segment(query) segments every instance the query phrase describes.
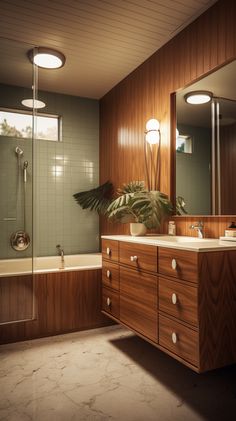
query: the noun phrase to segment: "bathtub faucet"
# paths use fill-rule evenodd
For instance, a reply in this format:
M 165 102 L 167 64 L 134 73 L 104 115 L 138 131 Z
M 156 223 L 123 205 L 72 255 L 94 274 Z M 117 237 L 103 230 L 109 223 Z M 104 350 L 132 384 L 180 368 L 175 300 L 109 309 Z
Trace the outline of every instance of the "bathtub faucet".
M 64 251 L 59 243 L 57 246 L 56 244 L 56 247 L 58 251 L 58 253 L 61 257 L 61 262 L 64 263 Z

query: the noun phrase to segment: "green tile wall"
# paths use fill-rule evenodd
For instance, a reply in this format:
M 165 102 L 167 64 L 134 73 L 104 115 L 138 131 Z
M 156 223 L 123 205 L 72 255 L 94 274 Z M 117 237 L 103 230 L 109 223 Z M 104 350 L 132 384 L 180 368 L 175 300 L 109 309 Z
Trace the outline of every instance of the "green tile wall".
M 22 149 L 28 150 L 29 159 L 29 180 L 32 176 L 32 165 L 34 184 L 33 194 L 34 224 L 34 255 L 43 256 L 56 254 L 56 245 L 61 244 L 66 254 L 96 252 L 99 248 L 99 222 L 96 214 L 82 209 L 78 206 L 73 197 L 74 193 L 92 188 L 98 185 L 99 179 L 99 104 L 97 100 L 76 97 L 40 91 L 39 96 L 47 105 L 43 112 L 51 114 L 59 114 L 62 118 L 62 142 L 39 140 L 34 140 L 34 162 L 32 163 L 30 147 L 30 140 L 9 139 L 9 157 L 5 160 L 12 163 L 16 172 L 17 166 L 17 161 L 13 151 L 16 144 L 22 145 Z M 9 244 L 9 237 L 11 230 L 16 229 L 17 223 L 20 227 L 21 220 L 16 222 L 0 222 L 2 233 L 0 243 L 0 258 L 28 256 L 31 251 L 18 253 L 13 251 Z M 20 107 L 20 98 L 28 93 L 24 88 L 0 86 L 0 106 Z M 27 219 L 30 233 L 32 236 L 31 221 L 31 213 L 32 209 L 28 201 L 32 199 L 28 192 Z M 2 141 L 7 139 L 0 138 L 0 157 L 3 149 Z M 11 182 L 13 196 L 16 190 L 16 184 Z M 31 188 L 31 179 L 26 187 L 30 193 Z M 18 101 L 17 105 L 14 101 Z M 5 157 L 7 153 L 5 149 Z

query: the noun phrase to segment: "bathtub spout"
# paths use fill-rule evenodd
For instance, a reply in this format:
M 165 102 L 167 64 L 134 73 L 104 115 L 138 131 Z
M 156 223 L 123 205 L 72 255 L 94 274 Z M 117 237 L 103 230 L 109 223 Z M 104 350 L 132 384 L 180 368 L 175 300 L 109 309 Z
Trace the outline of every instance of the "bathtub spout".
M 57 244 L 59 245 L 56 245 L 57 250 L 58 248 L 58 253 L 61 257 L 61 263 L 64 264 L 64 251 L 61 246 L 62 245 Z

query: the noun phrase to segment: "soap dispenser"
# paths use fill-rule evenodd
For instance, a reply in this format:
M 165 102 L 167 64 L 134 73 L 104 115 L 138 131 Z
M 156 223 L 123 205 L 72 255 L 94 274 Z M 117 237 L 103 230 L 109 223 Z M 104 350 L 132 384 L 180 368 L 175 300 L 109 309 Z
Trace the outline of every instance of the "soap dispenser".
M 175 221 L 169 221 L 168 226 L 168 234 L 174 236 L 176 235 L 176 228 Z

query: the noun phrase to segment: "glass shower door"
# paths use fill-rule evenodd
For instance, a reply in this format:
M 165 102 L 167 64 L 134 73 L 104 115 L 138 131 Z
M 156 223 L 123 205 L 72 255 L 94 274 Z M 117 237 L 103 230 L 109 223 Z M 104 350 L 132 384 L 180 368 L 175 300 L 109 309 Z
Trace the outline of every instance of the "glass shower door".
M 23 100 L 32 98 L 33 92 L 31 87 L 35 85 L 33 79 L 33 67 L 27 56 L 27 52 L 31 47 L 30 45 L 22 44 L 4 39 L 0 39 L 0 51 L 2 59 L 0 63 L 0 198 L 0 324 L 13 323 L 33 319 L 35 315 L 35 304 L 33 270 L 33 218 L 32 214 L 33 192 L 33 109 L 22 104 Z

